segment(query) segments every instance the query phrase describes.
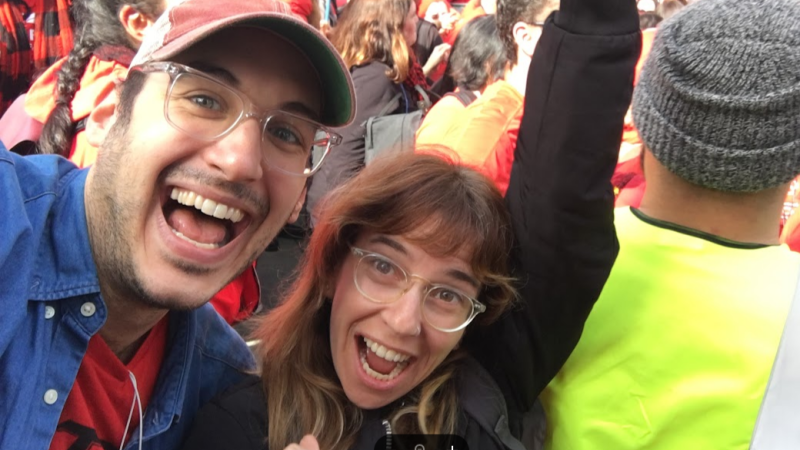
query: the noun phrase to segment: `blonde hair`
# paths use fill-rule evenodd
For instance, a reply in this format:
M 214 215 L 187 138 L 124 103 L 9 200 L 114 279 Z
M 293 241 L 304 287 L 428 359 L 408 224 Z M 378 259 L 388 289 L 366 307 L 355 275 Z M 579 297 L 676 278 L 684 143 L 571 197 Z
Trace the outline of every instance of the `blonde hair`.
M 331 41 L 340 53 L 348 69 L 374 61 L 382 62 L 390 67 L 387 75 L 394 83 L 402 83 L 409 76 L 411 51 L 403 35 L 403 25 L 413 0 L 353 0 L 349 2 L 331 36 Z
M 377 160 L 354 178 L 333 192 L 323 205 L 319 223 L 313 234 L 299 269 L 298 277 L 284 301 L 263 319 L 255 334 L 261 341 L 259 352 L 268 407 L 269 448 L 280 449 L 308 434 L 313 434 L 325 450 L 350 449 L 357 437 L 362 421 L 361 410 L 345 396 L 333 365 L 329 338 L 330 316 L 330 295 L 334 290 L 338 271 L 356 239 L 367 232 L 402 236 L 435 256 L 456 255 L 468 242 L 471 250 L 470 266 L 482 285 L 479 297 L 488 310 L 476 318 L 477 324 L 493 321 L 506 309 L 515 296 L 508 273 L 507 259 L 511 244 L 510 222 L 501 194 L 488 179 L 472 170 L 434 156 L 409 153 Z M 413 391 L 404 397 L 405 403 L 391 414 L 394 433 L 452 434 L 456 428 L 458 402 L 455 377 L 463 353 L 456 349 Z

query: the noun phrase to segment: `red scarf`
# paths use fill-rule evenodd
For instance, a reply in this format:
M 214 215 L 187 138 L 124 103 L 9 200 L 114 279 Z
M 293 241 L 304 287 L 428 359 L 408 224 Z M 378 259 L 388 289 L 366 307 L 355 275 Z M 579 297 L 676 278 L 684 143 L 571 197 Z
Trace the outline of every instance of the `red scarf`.
M 0 3 L 0 116 L 4 111 L 22 92 L 28 89 L 33 72 L 31 48 L 25 28 L 25 24 L 21 8 L 25 8 L 24 2 L 4 1 Z
M 426 77 L 421 66 L 412 52 L 410 59 L 410 66 L 408 75 L 404 81 L 403 84 L 409 91 L 415 94 L 415 98 L 420 102 L 422 99 L 421 95 L 416 91 L 415 86 L 419 86 L 426 90 L 430 88 Z
M 34 64 L 37 71 L 45 69 L 69 53 L 73 46 L 73 33 L 69 13 L 70 0 L 36 0 L 33 10 L 35 17 L 33 48 Z

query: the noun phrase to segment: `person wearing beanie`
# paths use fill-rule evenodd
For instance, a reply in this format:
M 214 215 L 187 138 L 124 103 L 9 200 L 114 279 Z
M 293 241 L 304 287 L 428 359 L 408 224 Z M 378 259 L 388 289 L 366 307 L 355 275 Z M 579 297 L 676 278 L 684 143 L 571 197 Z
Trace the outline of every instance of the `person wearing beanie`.
M 688 449 L 747 450 L 762 428 L 775 425 L 775 417 L 766 413 L 764 406 L 781 384 L 771 381 L 778 348 L 790 326 L 785 326 L 797 290 L 800 256 L 778 242 L 779 215 L 789 184 L 800 172 L 800 2 L 793 0 L 704 0 L 688 6 L 661 26 L 634 93 L 633 118 L 644 143 L 644 174 L 648 184 L 639 208 L 616 209 L 615 220 L 621 251 L 602 294 L 591 313 L 578 346 L 542 396 L 550 426 L 547 449 Z M 790 425 L 778 428 L 796 440 L 800 415 L 782 413 Z M 788 445 L 768 448 L 798 448 Z

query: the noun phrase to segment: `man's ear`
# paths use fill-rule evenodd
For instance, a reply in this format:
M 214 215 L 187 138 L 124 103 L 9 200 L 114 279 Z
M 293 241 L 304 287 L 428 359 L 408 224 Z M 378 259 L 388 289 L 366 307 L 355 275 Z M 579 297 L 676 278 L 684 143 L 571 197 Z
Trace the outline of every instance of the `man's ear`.
M 125 4 L 119 11 L 118 17 L 133 44 L 138 48 L 142 41 L 145 32 L 154 21 L 154 19 L 144 14 L 128 4 Z
M 519 50 L 528 57 L 532 57 L 537 43 L 541 33 L 541 28 L 529 25 L 521 21 L 515 23 L 512 28 L 512 35 L 516 44 L 517 44 Z
M 85 135 L 89 143 L 94 147 L 99 148 L 116 120 L 116 109 L 119 99 L 118 92 L 118 88 L 110 90 L 112 91 L 94 108 L 87 118 L 85 129 Z
M 294 209 L 292 213 L 286 223 L 294 223 L 298 218 L 306 199 L 306 196 L 308 184 L 306 185 L 301 192 Z

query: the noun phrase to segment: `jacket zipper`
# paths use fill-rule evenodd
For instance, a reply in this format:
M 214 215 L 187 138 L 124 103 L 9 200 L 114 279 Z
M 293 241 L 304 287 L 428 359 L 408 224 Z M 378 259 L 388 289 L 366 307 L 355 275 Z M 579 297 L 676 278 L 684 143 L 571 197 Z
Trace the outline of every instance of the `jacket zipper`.
M 392 429 L 390 424 L 388 420 L 383 420 L 382 423 L 386 430 L 387 442 L 386 450 L 391 450 L 392 446 Z

